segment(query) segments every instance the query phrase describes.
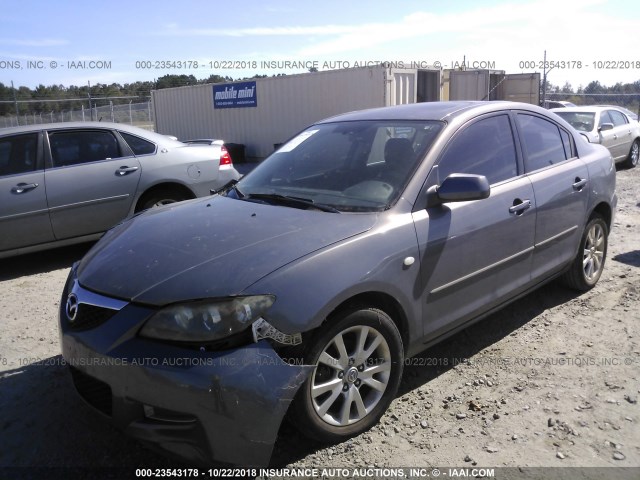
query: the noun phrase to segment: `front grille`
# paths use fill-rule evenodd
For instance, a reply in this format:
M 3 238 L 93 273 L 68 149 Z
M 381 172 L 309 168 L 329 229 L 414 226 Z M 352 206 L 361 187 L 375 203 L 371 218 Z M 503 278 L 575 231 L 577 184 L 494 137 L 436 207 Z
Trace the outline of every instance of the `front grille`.
M 68 325 L 71 330 L 86 330 L 94 328 L 107 321 L 119 311 L 107 308 L 84 303 L 79 303 L 76 317 L 72 322 L 68 317 Z
M 82 372 L 74 367 L 70 367 L 73 382 L 80 396 L 89 404 L 106 415 L 112 416 L 112 393 L 109 385 Z

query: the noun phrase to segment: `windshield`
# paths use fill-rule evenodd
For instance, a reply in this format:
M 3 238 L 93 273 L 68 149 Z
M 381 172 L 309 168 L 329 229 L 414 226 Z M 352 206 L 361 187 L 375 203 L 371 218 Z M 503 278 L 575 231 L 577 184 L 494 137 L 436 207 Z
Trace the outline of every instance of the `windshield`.
M 249 200 L 283 197 L 291 197 L 340 211 L 377 211 L 386 209 L 395 202 L 444 124 L 437 121 L 358 121 L 315 125 L 297 135 L 264 161 L 237 184 L 237 190 L 230 190 L 227 196 Z
M 595 112 L 572 112 L 556 111 L 554 112 L 570 124 L 574 128 L 579 131 L 590 132 L 593 130 L 595 121 Z

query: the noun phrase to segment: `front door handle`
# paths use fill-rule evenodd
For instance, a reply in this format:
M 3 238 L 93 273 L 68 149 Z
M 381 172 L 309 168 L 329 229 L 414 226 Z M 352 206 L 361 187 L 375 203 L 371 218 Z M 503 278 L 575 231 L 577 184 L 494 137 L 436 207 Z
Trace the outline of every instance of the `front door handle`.
M 126 166 L 122 166 L 115 172 L 117 176 L 123 176 L 133 172 L 137 171 L 139 167 L 135 166 L 131 167 Z
M 531 203 L 530 200 L 527 200 L 515 199 L 512 206 L 509 208 L 509 212 L 513 214 L 520 215 L 522 215 L 525 211 L 531 207 Z
M 11 192 L 17 194 L 21 194 L 34 189 L 38 187 L 40 185 L 36 183 L 26 184 L 28 183 L 20 183 L 16 185 L 11 189 Z
M 572 186 L 574 190 L 581 191 L 585 185 L 586 185 L 588 180 L 586 179 L 582 179 L 576 176 L 575 181 Z

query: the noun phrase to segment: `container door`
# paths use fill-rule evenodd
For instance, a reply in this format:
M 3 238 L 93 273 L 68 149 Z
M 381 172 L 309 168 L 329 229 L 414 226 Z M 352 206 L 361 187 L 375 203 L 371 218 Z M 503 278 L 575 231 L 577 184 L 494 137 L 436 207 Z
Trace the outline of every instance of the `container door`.
M 504 79 L 498 89 L 498 99 L 502 100 L 529 103 L 530 104 L 539 105 L 540 73 L 524 73 L 522 74 L 509 74 L 504 76 Z
M 417 81 L 417 70 L 407 69 L 400 70 L 396 69 L 390 69 L 389 78 L 387 82 L 387 97 L 389 100 L 388 106 L 416 103 Z

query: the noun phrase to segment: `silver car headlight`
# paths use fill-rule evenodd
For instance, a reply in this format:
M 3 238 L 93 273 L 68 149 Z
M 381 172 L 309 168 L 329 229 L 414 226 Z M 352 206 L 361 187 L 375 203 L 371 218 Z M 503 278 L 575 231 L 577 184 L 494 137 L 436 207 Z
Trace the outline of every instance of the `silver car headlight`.
M 184 342 L 205 342 L 217 340 L 239 333 L 250 327 L 275 301 L 275 297 L 270 295 L 255 295 L 257 296 L 236 297 L 223 300 L 208 300 L 171 305 L 159 311 L 148 319 L 140 331 L 140 335 L 147 338 Z

